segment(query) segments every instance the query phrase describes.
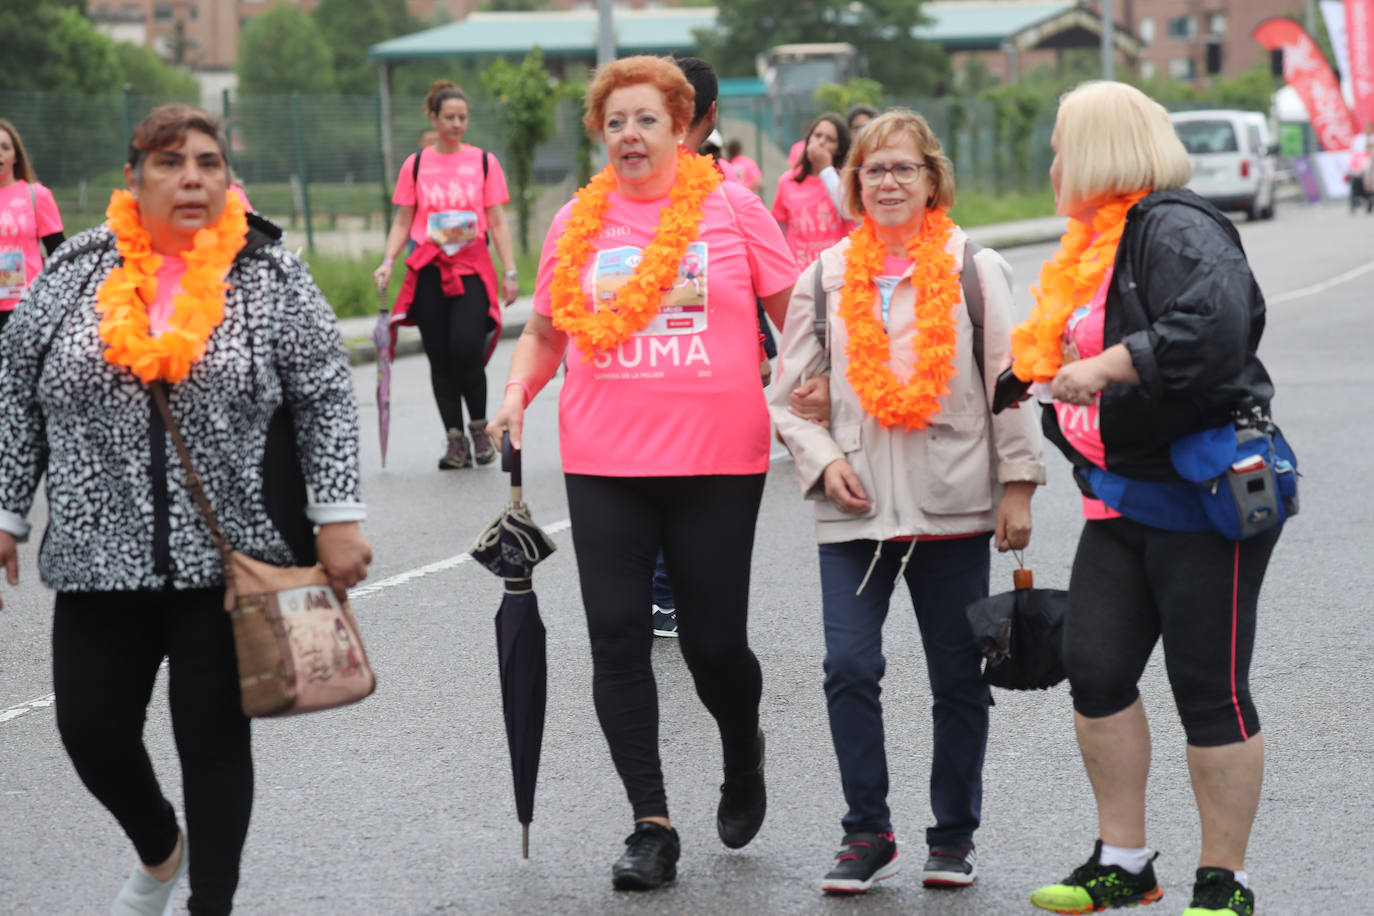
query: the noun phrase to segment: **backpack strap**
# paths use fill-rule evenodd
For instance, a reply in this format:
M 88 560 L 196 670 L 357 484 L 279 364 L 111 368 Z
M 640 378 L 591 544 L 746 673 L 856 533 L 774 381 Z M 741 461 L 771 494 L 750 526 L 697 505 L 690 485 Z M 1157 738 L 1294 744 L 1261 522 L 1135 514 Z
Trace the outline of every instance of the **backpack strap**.
M 814 309 L 813 330 L 819 344 L 823 351 L 828 352 L 828 301 L 823 285 L 823 267 L 818 257 L 815 266 L 813 295 Z
M 420 167 L 420 161 L 425 148 L 421 148 L 415 155 L 413 162 L 412 173 L 412 183 L 416 188 L 418 194 L 418 175 Z
M 961 284 L 966 307 L 973 327 L 973 354 L 980 378 L 984 378 L 984 303 L 983 292 L 974 261 L 975 256 L 983 247 L 966 238 L 961 273 Z

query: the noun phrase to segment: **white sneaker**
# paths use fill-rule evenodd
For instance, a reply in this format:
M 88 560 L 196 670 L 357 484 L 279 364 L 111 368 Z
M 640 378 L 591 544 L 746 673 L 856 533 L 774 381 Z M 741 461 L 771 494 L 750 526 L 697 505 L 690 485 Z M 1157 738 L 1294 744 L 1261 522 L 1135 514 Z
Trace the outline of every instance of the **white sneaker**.
M 136 865 L 112 905 L 111 916 L 172 916 L 172 897 L 177 886 L 187 872 L 189 860 L 189 848 L 183 834 L 181 860 L 173 877 L 166 882 L 158 882 L 140 865 Z

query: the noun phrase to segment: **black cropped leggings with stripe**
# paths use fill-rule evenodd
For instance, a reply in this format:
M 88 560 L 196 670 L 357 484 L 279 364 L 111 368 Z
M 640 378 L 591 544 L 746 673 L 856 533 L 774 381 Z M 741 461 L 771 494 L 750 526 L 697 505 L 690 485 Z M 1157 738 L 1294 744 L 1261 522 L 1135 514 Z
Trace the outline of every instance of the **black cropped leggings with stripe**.
M 1189 744 L 1202 748 L 1246 741 L 1261 730 L 1247 681 L 1255 635 L 1258 597 L 1269 559 L 1280 533 L 1279 528 L 1238 543 L 1216 534 L 1169 532 L 1120 518 L 1085 522 L 1073 567 L 1064 637 L 1065 663 L 1076 711 L 1089 718 L 1105 717 L 1124 710 L 1139 697 L 1137 684 L 1156 643 L 1162 636 L 1166 669 Z

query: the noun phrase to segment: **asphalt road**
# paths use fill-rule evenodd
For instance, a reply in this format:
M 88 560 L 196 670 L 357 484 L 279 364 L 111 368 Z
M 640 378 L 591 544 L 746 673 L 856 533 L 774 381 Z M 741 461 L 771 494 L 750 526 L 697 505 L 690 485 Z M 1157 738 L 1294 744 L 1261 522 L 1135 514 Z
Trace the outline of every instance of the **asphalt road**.
M 930 742 L 929 693 L 909 599 L 898 592 L 887 629 L 886 708 L 894 817 L 907 871 L 862 899 L 824 899 L 816 887 L 841 836 L 842 801 L 821 692 L 819 585 L 809 510 L 798 497 L 789 459 L 775 460 L 763 503 L 755 552 L 751 639 L 764 671 L 763 723 L 769 737 L 769 818 L 758 838 L 743 851 L 726 851 L 713 830 L 720 766 L 718 744 L 673 640 L 655 643 L 668 797 L 684 846 L 678 882 L 657 894 L 623 895 L 610 890 L 609 871 L 631 819 L 591 707 L 589 655 L 558 463 L 554 389 L 544 393 L 529 410 L 525 496 L 561 548 L 537 573 L 536 584 L 549 632 L 550 698 L 530 860 L 521 861 L 500 711 L 492 621 L 500 585 L 462 554 L 506 499 L 505 478 L 494 468 L 437 473 L 442 436 L 422 358 L 396 364 L 390 464 L 378 466 L 371 366 L 354 371 L 364 418 L 365 493 L 376 563 L 354 602 L 381 686 L 357 708 L 255 725 L 256 799 L 237 911 L 256 914 L 607 913 L 1030 914 L 1029 890 L 1062 877 L 1089 855 L 1096 831 L 1090 792 L 1074 743 L 1067 686 L 1032 695 L 998 692 L 988 756 L 978 883 L 963 891 L 926 891 L 919 883 Z M 1261 354 L 1277 382 L 1276 415 L 1302 459 L 1304 509 L 1279 542 L 1262 598 L 1260 633 L 1251 677 L 1269 754 L 1265 790 L 1247 864 L 1261 912 L 1271 915 L 1374 912 L 1374 851 L 1369 842 L 1374 785 L 1366 748 L 1374 697 L 1370 627 L 1374 369 L 1368 354 L 1374 338 L 1374 222 L 1334 208 L 1286 207 L 1275 222 L 1240 227 L 1271 310 Z M 114 822 L 80 786 L 59 742 L 50 705 L 49 637 L 51 597 L 34 575 L 36 539 L 22 549 L 23 583 L 4 590 L 0 623 L 0 914 L 104 913 L 133 862 L 132 850 Z M 1141 682 L 1156 741 L 1148 827 L 1166 897 L 1150 912 L 1179 913 L 1187 904 L 1199 844 L 1181 734 L 1158 652 Z M 1080 522 L 1066 461 L 1049 455 L 1050 483 L 1035 499 L 1035 537 L 1026 558 L 1041 586 L 1065 586 Z M 180 797 L 163 681 L 150 708 L 146 740 L 170 798 Z M 1029 309 L 1028 287 L 1051 247 L 1010 250 L 1022 311 Z M 505 341 L 490 367 L 494 391 L 504 378 L 512 343 Z M 996 557 L 993 587 L 1010 588 L 1011 561 Z

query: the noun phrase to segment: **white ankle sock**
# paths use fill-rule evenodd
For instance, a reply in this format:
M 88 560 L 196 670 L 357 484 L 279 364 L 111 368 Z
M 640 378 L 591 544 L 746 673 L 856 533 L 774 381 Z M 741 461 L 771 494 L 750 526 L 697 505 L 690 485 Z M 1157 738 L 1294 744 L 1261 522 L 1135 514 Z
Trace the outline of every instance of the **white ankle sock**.
M 1151 852 L 1147 847 L 1135 848 L 1117 847 L 1103 843 L 1099 860 L 1102 865 L 1116 865 L 1133 874 L 1140 874 L 1150 862 Z
M 1242 887 L 1249 889 L 1248 880 L 1248 873 L 1244 870 L 1237 870 L 1233 872 L 1234 878 Z

